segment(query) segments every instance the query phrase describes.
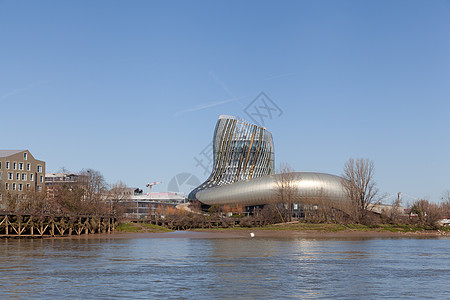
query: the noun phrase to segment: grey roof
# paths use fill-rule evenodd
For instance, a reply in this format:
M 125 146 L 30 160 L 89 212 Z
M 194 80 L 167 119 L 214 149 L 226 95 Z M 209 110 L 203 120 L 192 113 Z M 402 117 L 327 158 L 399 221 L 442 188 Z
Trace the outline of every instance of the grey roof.
M 47 173 L 46 172 L 45 177 L 51 178 L 50 177 L 54 178 L 55 177 L 63 177 L 74 176 L 74 175 L 78 176 L 78 174 L 70 173 L 63 173 L 59 172 L 61 173 Z
M 27 150 L 0 150 L 0 157 L 6 157 L 22 152 Z

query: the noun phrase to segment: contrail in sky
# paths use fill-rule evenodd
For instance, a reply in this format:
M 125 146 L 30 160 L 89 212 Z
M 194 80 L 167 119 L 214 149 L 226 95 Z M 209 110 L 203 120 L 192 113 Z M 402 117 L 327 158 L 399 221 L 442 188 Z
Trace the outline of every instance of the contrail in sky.
M 231 92 L 226 84 L 212 71 L 209 72 L 209 73 L 212 78 L 219 84 L 228 95 L 234 98 L 235 98 L 235 95 Z
M 175 114 L 175 116 L 178 116 L 189 112 L 193 112 L 216 106 L 227 103 L 236 101 L 240 98 L 231 98 L 233 99 L 222 100 L 224 101 L 219 101 L 207 104 L 201 105 L 196 106 L 186 110 L 180 111 Z
M 0 100 L 2 100 L 14 95 L 15 95 L 30 89 L 41 85 L 50 82 L 48 81 L 40 81 L 33 83 L 28 85 L 28 86 L 22 88 L 18 88 L 13 90 L 10 92 L 0 96 Z
M 231 97 L 236 100 L 240 99 L 234 95 L 230 90 L 226 84 L 212 71 L 210 71 L 209 74 L 215 81 L 215 82 L 219 84 L 226 93 Z M 243 107 L 246 107 L 240 101 L 236 101 Z

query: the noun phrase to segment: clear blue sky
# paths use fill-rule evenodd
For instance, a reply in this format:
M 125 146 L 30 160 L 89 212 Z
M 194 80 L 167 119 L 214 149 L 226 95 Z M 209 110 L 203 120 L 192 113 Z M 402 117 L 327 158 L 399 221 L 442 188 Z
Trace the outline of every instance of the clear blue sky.
M 211 141 L 216 121 L 220 114 L 234 115 L 252 121 L 244 110 L 263 90 L 283 112 L 266 119 L 265 126 L 273 133 L 277 165 L 287 161 L 296 171 L 316 171 L 340 175 L 346 160 L 351 157 L 370 158 L 375 162 L 377 183 L 382 193 L 391 194 L 401 191 L 411 195 L 437 201 L 445 190 L 450 189 L 450 1 L 336 1 L 0 1 L 0 102 L 2 127 L 0 145 L 1 149 L 29 149 L 34 156 L 47 162 L 47 171 L 56 173 L 62 166 L 74 172 L 88 167 L 99 170 L 111 184 L 121 179 L 130 186 L 145 188 L 147 181 L 164 181 L 154 191 L 166 191 L 169 180 L 179 173 L 190 172 L 203 181 L 207 177 L 194 160 Z

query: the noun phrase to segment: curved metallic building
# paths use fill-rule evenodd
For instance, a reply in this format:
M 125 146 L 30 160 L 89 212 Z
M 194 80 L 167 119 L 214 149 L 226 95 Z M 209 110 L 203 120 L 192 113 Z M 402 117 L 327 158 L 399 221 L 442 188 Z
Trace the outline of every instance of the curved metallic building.
M 208 188 L 226 185 L 245 180 L 256 178 L 274 173 L 274 155 L 272 135 L 265 128 L 250 124 L 244 121 L 231 116 L 221 115 L 216 125 L 213 143 L 213 169 L 211 174 L 207 180 L 189 194 L 189 199 L 196 199 L 197 192 Z
M 220 205 L 234 203 L 246 206 L 253 206 L 279 202 L 279 198 L 278 194 L 282 174 L 276 174 L 239 182 L 228 185 L 206 189 L 198 192 L 196 196 L 199 201 L 208 205 Z M 341 201 L 346 199 L 346 195 L 341 183 L 341 177 L 328 174 L 307 172 L 296 172 L 292 174 L 292 184 L 296 189 L 295 200 L 301 203 L 303 199 L 314 198 L 322 198 L 331 201 Z
M 212 173 L 206 181 L 189 194 L 189 200 L 198 200 L 204 204 L 209 205 L 238 204 L 246 206 L 252 206 L 280 202 L 278 195 L 280 183 L 283 179 L 281 174 L 274 174 L 274 155 L 272 135 L 265 128 L 250 124 L 231 116 L 220 116 L 215 129 L 213 148 L 214 161 Z M 301 199 L 321 197 L 331 201 L 343 201 L 347 199 L 346 194 L 341 183 L 341 177 L 328 174 L 307 172 L 296 172 L 289 175 L 292 186 L 296 187 L 295 196 L 301 203 Z

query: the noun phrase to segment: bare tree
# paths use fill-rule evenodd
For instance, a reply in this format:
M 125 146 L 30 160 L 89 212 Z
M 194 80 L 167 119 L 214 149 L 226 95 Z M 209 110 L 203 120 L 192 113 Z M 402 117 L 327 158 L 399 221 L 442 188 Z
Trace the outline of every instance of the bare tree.
M 57 192 L 52 199 L 58 205 L 60 212 L 66 215 L 80 215 L 89 214 L 90 212 L 84 200 L 84 188 L 78 185 L 62 185 L 57 188 Z
M 276 180 L 277 202 L 283 204 L 285 207 L 280 209 L 279 205 L 275 205 L 277 209 L 280 214 L 283 221 L 292 221 L 294 203 L 298 202 L 299 200 L 297 187 L 295 185 L 296 180 L 298 180 L 297 175 L 288 164 L 282 164 L 279 169 L 279 175 Z
M 193 212 L 198 213 L 202 213 L 201 203 L 197 200 L 193 200 L 193 201 L 189 203 L 189 207 Z
M 9 191 L 6 195 L 5 203 L 6 209 L 7 210 L 11 212 L 15 212 L 17 208 L 18 201 L 18 197 L 19 198 L 17 194 L 11 194 Z
M 128 192 L 129 189 L 127 188 L 126 184 L 121 181 L 116 182 L 118 183 L 113 184 L 111 188 L 108 192 L 108 196 L 109 208 L 110 214 L 116 218 L 120 217 L 123 215 L 125 207 L 124 203 L 130 199 L 131 198 L 129 193 Z
M 387 214 L 391 223 L 395 223 L 397 224 L 402 222 L 403 220 L 404 222 L 404 217 L 401 217 L 405 214 L 404 213 L 401 203 L 401 199 L 399 195 L 397 198 L 393 200 L 391 207 L 387 212 Z
M 40 216 L 53 214 L 55 205 L 53 205 L 52 201 L 48 199 L 45 191 L 29 190 L 25 192 L 25 197 L 18 203 L 17 208 L 17 212 L 23 214 L 28 214 L 34 216 Z
M 441 206 L 441 209 L 443 217 L 448 218 L 446 219 L 450 218 L 450 190 L 446 190 L 441 198 L 442 202 L 440 206 Z
M 64 166 L 63 166 L 58 169 L 58 173 L 70 173 L 70 171 Z
M 326 199 L 323 189 L 317 192 L 317 196 L 307 198 L 303 203 L 304 213 L 306 222 L 317 223 L 328 223 L 334 221 L 334 211 L 332 203 Z
M 107 212 L 105 202 L 105 197 L 108 186 L 102 174 L 98 171 L 91 169 L 86 169 L 81 171 L 79 175 L 82 180 L 82 186 L 84 190 L 84 194 L 83 199 L 88 212 L 91 214 L 103 214 Z
M 276 204 L 268 204 L 263 207 L 259 214 L 260 220 L 261 218 L 261 223 L 262 225 L 273 224 L 277 223 L 284 222 L 284 219 L 282 218 L 282 214 L 280 214 L 279 209 Z
M 303 211 L 305 217 L 305 221 L 311 223 L 342 223 L 348 220 L 345 207 L 346 204 L 341 201 L 335 201 L 328 199 L 323 189 L 319 189 L 314 197 L 308 197 L 302 201 Z
M 351 202 L 349 214 L 353 217 L 355 221 L 359 223 L 364 222 L 370 210 L 377 201 L 377 196 L 378 190 L 374 178 L 374 164 L 372 160 L 359 158 L 355 160 L 351 158 L 344 164 L 344 171 L 342 183 L 344 187 L 348 197 Z
M 83 176 L 84 180 L 84 186 L 86 190 L 86 194 L 85 195 L 87 200 L 90 201 L 94 201 L 106 191 L 107 187 L 107 185 L 103 176 L 100 172 L 92 169 L 85 169 L 80 172 L 80 175 Z
M 427 200 L 421 199 L 414 202 L 413 203 L 410 210 L 410 214 L 416 214 L 418 223 L 422 225 L 435 226 L 437 225 L 437 221 L 441 218 L 441 211 L 439 205 L 430 202 Z

